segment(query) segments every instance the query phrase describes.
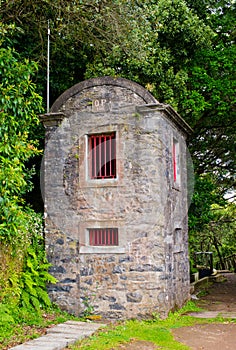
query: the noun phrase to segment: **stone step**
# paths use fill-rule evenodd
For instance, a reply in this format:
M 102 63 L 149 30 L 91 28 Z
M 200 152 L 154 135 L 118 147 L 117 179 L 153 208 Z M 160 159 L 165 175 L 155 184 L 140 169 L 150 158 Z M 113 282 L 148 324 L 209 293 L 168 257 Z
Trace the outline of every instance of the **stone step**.
M 227 319 L 236 319 L 236 312 L 228 312 L 210 311 L 204 311 L 202 312 L 194 312 L 187 314 L 189 315 L 198 318 L 204 318 L 204 319 L 220 317 Z
M 100 328 L 105 327 L 104 324 L 88 322 L 68 321 L 62 324 L 59 324 L 47 330 L 47 334 L 33 340 L 31 340 L 23 344 L 12 347 L 11 350 L 60 350 L 66 347 L 71 344 L 75 343 L 76 341 L 92 335 L 96 331 Z

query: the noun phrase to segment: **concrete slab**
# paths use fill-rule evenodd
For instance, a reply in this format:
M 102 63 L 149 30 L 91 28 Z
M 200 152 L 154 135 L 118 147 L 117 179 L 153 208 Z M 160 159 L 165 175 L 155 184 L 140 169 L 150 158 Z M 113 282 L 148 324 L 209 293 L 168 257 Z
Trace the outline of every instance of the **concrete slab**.
M 189 315 L 197 318 L 216 318 L 218 316 L 219 312 L 217 311 L 206 311 L 204 312 L 195 312 L 189 313 Z
M 189 315 L 198 318 L 215 318 L 219 316 L 219 317 L 226 318 L 236 319 L 236 312 L 228 312 L 210 311 L 205 311 L 203 312 L 195 312 L 189 313 Z
M 11 348 L 13 350 L 60 350 L 77 341 L 86 337 L 91 336 L 94 332 L 100 328 L 107 326 L 99 323 L 83 322 L 71 321 L 66 322 L 55 326 L 47 330 L 47 334 L 33 340 L 31 340 L 25 343 Z
M 236 319 L 236 312 L 220 312 L 219 315 L 220 317 L 227 318 Z
M 54 341 L 52 342 L 47 342 L 44 340 L 43 340 L 39 342 L 28 342 L 17 346 L 11 349 L 24 350 L 22 349 L 29 350 L 37 350 L 41 349 L 46 350 L 60 350 L 68 346 L 68 345 L 74 343 L 67 340 L 62 340 L 54 339 Z

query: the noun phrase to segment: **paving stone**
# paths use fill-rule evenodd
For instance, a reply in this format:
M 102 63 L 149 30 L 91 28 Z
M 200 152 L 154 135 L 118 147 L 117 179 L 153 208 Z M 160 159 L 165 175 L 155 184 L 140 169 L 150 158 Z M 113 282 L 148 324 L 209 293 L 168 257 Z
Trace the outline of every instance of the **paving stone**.
M 207 311 L 205 312 L 195 312 L 189 313 L 189 315 L 197 318 L 216 318 L 218 316 L 219 312 L 217 311 Z
M 236 312 L 228 312 L 210 311 L 206 311 L 202 312 L 195 312 L 189 313 L 189 315 L 198 318 L 215 318 L 219 316 L 220 317 L 225 318 L 229 318 L 236 319 Z
M 236 319 L 236 312 L 220 312 L 219 315 L 220 317 L 227 318 Z
M 55 326 L 47 330 L 47 334 L 36 339 L 29 341 L 25 343 L 11 348 L 11 350 L 60 350 L 77 341 L 83 338 L 91 335 L 100 328 L 105 326 L 104 324 L 92 323 L 87 322 L 67 321 L 67 322 Z

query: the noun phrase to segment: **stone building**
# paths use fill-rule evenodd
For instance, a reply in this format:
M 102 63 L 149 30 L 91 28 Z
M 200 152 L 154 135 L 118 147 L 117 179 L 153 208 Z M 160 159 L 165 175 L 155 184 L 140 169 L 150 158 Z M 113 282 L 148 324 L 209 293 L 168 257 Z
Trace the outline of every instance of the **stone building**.
M 42 185 L 44 189 L 45 211 L 45 229 L 47 256 L 52 265 L 51 272 L 57 279 L 58 283 L 49 287 L 50 298 L 63 309 L 77 315 L 89 310 L 106 318 L 123 319 L 137 317 L 150 317 L 154 312 L 164 318 L 170 310 L 180 307 L 189 297 L 189 279 L 187 211 L 186 137 L 192 130 L 169 105 L 161 104 L 145 89 L 137 84 L 122 78 L 103 77 L 88 80 L 74 86 L 63 93 L 54 103 L 49 113 L 40 117 L 46 129 L 46 143 L 42 174 Z

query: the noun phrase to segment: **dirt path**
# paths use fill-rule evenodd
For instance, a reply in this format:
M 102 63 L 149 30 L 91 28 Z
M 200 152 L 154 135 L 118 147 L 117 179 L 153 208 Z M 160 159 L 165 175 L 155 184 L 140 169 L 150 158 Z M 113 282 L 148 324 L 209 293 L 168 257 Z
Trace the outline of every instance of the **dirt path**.
M 175 339 L 180 342 L 186 345 L 191 349 L 196 350 L 236 350 L 236 323 L 225 322 L 218 324 L 201 324 L 189 327 L 178 328 L 172 331 Z M 208 289 L 208 294 L 204 296 L 197 302 L 198 306 L 207 311 L 209 311 L 208 315 L 212 314 L 216 316 L 218 313 L 227 314 L 232 316 L 232 314 L 236 315 L 236 274 L 225 274 L 226 281 L 215 283 Z M 122 345 L 115 350 L 148 350 L 163 349 L 163 348 L 156 346 L 152 343 L 143 341 L 134 341 L 128 344 Z
M 236 312 L 236 274 L 231 273 L 227 273 L 223 275 L 226 279 L 226 281 L 213 284 L 209 290 L 208 289 L 209 294 L 200 298 L 198 304 L 201 308 L 205 308 L 210 311 L 229 312 Z
M 236 350 L 236 323 L 229 323 L 227 324 L 216 324 L 196 325 L 192 327 L 187 327 L 176 329 L 173 333 L 176 340 L 190 347 L 190 349 L 197 350 Z
M 176 329 L 173 332 L 175 339 L 187 345 L 194 350 L 232 350 L 236 349 L 236 323 L 225 322 L 220 324 L 214 324 L 198 325 L 191 327 L 187 327 Z M 202 297 L 201 297 L 197 304 L 205 310 L 230 316 L 236 315 L 236 274 L 225 274 L 226 281 L 218 283 L 214 283 L 208 291 L 210 293 Z

